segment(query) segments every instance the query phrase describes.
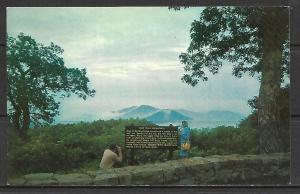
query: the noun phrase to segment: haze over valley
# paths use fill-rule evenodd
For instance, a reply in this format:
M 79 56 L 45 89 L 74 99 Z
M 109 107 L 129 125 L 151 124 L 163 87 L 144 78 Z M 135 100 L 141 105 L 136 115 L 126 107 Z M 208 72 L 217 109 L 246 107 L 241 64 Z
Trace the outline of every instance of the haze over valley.
M 145 119 L 153 123 L 160 125 L 167 125 L 172 124 L 176 126 L 180 125 L 182 120 L 187 120 L 191 128 L 211 128 L 223 125 L 224 126 L 236 126 L 245 116 L 240 113 L 232 111 L 227 111 L 215 110 L 199 112 L 192 111 L 184 109 L 163 109 L 156 107 L 148 105 L 141 105 L 139 106 L 133 106 L 114 111 L 112 111 L 102 114 L 98 118 L 94 118 L 91 113 L 91 115 L 87 114 L 69 121 L 58 120 L 54 123 L 76 123 L 82 121 L 91 121 L 101 119 L 105 120 L 114 119 L 134 119 L 136 118 Z

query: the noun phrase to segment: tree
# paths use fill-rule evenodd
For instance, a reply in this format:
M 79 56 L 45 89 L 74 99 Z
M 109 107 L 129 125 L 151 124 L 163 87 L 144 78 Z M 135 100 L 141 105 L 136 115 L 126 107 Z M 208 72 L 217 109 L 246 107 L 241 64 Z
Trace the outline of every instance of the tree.
M 283 151 L 286 152 L 290 151 L 290 127 L 289 122 L 290 118 L 289 105 L 289 94 L 290 88 L 289 84 L 282 87 L 280 88 L 278 104 L 277 105 L 280 114 L 279 115 L 279 119 L 280 121 L 278 123 L 280 127 L 279 134 Z M 248 104 L 252 109 L 252 113 L 246 118 L 240 122 L 239 127 L 242 128 L 249 127 L 257 129 L 258 127 L 258 109 L 257 111 L 258 105 L 258 97 L 254 96 L 252 99 L 248 100 Z
M 48 46 L 38 43 L 31 37 L 20 33 L 17 38 L 8 36 L 7 41 L 7 62 L 8 84 L 7 93 L 9 105 L 9 116 L 11 119 L 14 127 L 19 135 L 23 140 L 27 140 L 27 132 L 32 123 L 35 126 L 45 123 L 52 123 L 55 116 L 59 114 L 59 99 L 68 97 L 73 93 L 81 98 L 85 99 L 89 96 L 94 96 L 96 90 L 90 90 L 88 86 L 89 79 L 87 78 L 85 69 L 71 68 L 67 68 L 62 57 L 63 49 L 53 43 Z
M 179 56 L 181 63 L 185 64 L 184 69 L 186 73 L 182 76 L 183 81 L 193 86 L 197 85 L 200 80 L 208 81 L 207 72 L 214 74 L 218 73 L 223 64 L 230 62 L 233 63 L 233 75 L 240 77 L 247 72 L 252 76 L 257 76 L 261 82 L 257 106 L 258 110 L 258 127 L 260 143 L 260 152 L 265 153 L 282 151 L 282 145 L 280 135 L 280 123 L 279 125 L 280 113 L 278 103 L 280 92 L 280 87 L 285 76 L 289 74 L 289 12 L 287 7 L 270 7 L 266 8 L 254 7 L 207 7 L 201 14 L 199 20 L 192 21 L 190 33 L 191 37 L 191 42 L 186 53 L 183 53 Z

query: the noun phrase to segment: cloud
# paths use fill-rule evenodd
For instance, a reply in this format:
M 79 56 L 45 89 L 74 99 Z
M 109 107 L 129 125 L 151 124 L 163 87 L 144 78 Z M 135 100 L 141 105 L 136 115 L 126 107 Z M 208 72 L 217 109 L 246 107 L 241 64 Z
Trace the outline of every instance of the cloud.
M 28 33 L 39 42 L 46 44 L 53 42 L 61 46 L 65 51 L 63 56 L 67 67 L 86 68 L 91 87 L 97 91 L 96 96 L 85 101 L 74 96 L 62 101 L 60 120 L 71 120 L 92 114 L 91 118 L 98 118 L 106 112 L 136 105 L 147 104 L 161 108 L 183 108 L 195 111 L 218 110 L 232 110 L 247 114 L 252 112 L 246 101 L 258 93 L 259 82 L 254 78 L 246 76 L 239 79 L 232 75 L 232 64 L 225 64 L 217 75 L 209 75 L 208 82 L 199 82 L 198 86 L 192 87 L 182 82 L 180 77 L 184 74 L 183 66 L 179 61 L 178 55 L 187 49 L 190 41 L 189 31 L 191 22 L 199 17 L 202 8 L 190 8 L 176 12 L 165 7 L 146 7 L 142 8 L 136 7 L 118 7 L 114 8 L 8 8 L 7 17 L 7 26 L 8 34 L 15 36 L 20 32 Z

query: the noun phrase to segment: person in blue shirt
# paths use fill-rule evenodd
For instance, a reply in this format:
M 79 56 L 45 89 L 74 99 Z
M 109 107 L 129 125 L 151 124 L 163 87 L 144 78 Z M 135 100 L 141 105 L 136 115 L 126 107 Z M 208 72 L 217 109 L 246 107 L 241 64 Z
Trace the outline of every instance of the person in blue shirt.
M 180 133 L 180 144 L 181 149 L 179 155 L 182 158 L 187 158 L 189 153 L 189 150 L 186 150 L 182 149 L 182 144 L 186 143 L 186 142 L 190 143 L 190 127 L 189 129 L 187 121 L 182 121 L 182 127 Z

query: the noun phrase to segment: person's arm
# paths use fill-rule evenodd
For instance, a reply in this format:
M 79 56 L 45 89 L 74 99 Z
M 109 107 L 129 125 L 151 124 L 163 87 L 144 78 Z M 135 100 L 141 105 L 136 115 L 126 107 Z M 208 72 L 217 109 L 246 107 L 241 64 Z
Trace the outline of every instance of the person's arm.
M 118 154 L 115 159 L 116 159 L 117 162 L 122 162 L 122 152 L 121 147 L 118 146 L 117 148 L 118 150 Z

